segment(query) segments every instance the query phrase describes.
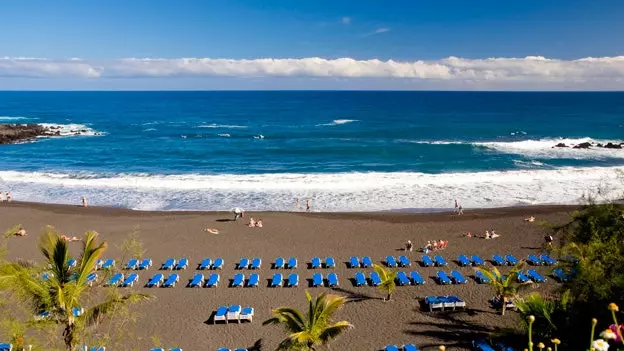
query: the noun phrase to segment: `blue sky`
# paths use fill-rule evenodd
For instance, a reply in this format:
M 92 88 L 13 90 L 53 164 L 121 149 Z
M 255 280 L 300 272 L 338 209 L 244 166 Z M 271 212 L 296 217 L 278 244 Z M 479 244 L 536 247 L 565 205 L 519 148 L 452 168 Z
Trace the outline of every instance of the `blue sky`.
M 530 88 L 541 84 L 545 87 L 565 87 L 579 82 L 579 67 L 586 68 L 571 61 L 591 57 L 624 57 L 624 0 L 581 1 L 576 0 L 474 1 L 456 0 L 436 1 L 287 1 L 283 0 L 247 1 L 185 1 L 141 0 L 75 1 L 3 1 L 0 14 L 0 58 L 0 89 L 138 89 L 175 87 L 193 89 L 214 89 L 224 86 L 234 89 L 277 88 L 356 88 L 361 84 L 360 75 L 373 80 L 373 87 L 407 89 L 482 87 Z M 320 72 L 315 68 L 297 69 L 299 62 L 279 62 L 278 74 L 275 67 L 241 68 L 223 73 L 214 67 L 225 63 L 201 62 L 180 71 L 171 68 L 180 66 L 179 58 L 231 59 L 238 66 L 241 60 L 303 58 L 321 57 L 331 62 L 309 62 L 305 65 L 321 65 Z M 536 79 L 532 68 L 537 62 L 520 63 L 524 70 L 518 80 L 517 62 L 484 65 L 471 61 L 492 58 L 523 58 L 527 56 L 540 56 L 561 61 L 562 72 L 552 79 L 552 62 L 537 75 L 547 74 L 546 79 Z M 596 82 L 596 74 L 606 70 L 624 80 L 624 62 L 609 60 L 581 74 L 587 89 L 604 85 L 604 75 Z M 126 58 L 163 58 L 173 61 L 159 64 L 158 72 L 116 67 L 117 60 Z M 394 68 L 382 65 L 367 73 L 360 73 L 365 62 L 372 59 L 412 62 L 420 60 L 433 62 L 428 66 Z M 448 73 L 424 74 L 413 70 L 431 70 L 434 63 L 448 67 Z M 49 69 L 51 63 L 16 61 L 15 58 L 34 58 L 51 60 L 61 68 Z M 440 61 L 448 57 L 460 57 L 468 62 L 452 63 Z M 611 80 L 606 86 L 622 89 L 622 82 Z M 336 63 L 330 60 L 347 57 L 357 61 Z M 85 61 L 78 67 L 68 58 L 79 58 Z M 459 69 L 473 71 L 456 74 Z M 86 73 L 88 63 L 92 73 Z

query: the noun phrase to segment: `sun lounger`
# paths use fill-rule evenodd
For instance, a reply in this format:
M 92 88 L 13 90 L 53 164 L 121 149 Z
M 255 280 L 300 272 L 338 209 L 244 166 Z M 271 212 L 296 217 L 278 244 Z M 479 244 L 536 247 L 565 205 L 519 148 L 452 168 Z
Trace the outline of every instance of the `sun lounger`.
M 358 258 L 354 256 L 351 256 L 349 260 L 349 264 L 350 268 L 359 268 L 360 265 L 359 262 Z
M 220 277 L 218 273 L 214 273 L 210 275 L 210 276 L 207 280 L 205 286 L 206 287 L 217 287 L 219 283 L 220 279 Z
M 217 322 L 218 321 L 222 321 L 226 322 L 227 321 L 227 317 L 228 307 L 226 306 L 220 306 L 215 313 L 213 320 L 213 324 Z
M 496 351 L 484 340 L 480 339 L 478 340 L 474 340 L 473 342 L 473 346 L 474 350 L 479 351 Z
M 325 260 L 325 268 L 335 268 L 335 262 L 333 258 L 331 257 L 327 257 Z
M 95 281 L 96 280 L 98 276 L 97 273 L 93 272 L 87 276 L 86 284 L 89 286 L 92 286 Z
M 517 307 L 514 302 L 513 299 L 508 299 L 505 304 L 506 309 L 511 310 L 517 310 Z M 495 297 L 493 298 L 492 299 L 492 303 L 494 307 L 500 308 L 501 306 L 501 301 L 497 298 L 499 297 Z
M 73 307 L 72 310 L 72 315 L 75 317 L 80 317 L 84 312 L 84 308 L 78 307 Z
M 315 287 L 323 286 L 323 275 L 320 273 L 314 273 L 312 277 L 312 286 Z
M 366 256 L 363 256 L 361 262 L 361 266 L 364 268 L 368 268 L 372 266 L 373 264 L 373 263 L 370 257 Z
M 246 258 L 242 258 L 239 260 L 238 267 L 236 268 L 241 269 L 247 269 L 249 266 L 249 260 Z
M 0 343 L 0 351 L 12 351 L 13 349 L 13 348 L 12 344 L 4 343 Z
M 181 258 L 178 262 L 175 267 L 176 270 L 183 270 L 187 269 L 189 262 L 187 258 Z
M 558 261 L 552 258 L 548 255 L 545 254 L 540 256 L 541 259 L 545 265 L 555 265 L 557 262 Z
M 562 269 L 558 268 L 553 271 L 553 276 L 561 282 L 567 282 L 569 279 L 569 277 Z
M 232 283 L 232 287 L 242 287 L 244 282 L 245 276 L 245 275 L 241 273 L 237 273 L 236 275 L 235 273 Z
M 452 278 L 455 284 L 465 284 L 467 283 L 467 279 L 459 272 L 455 270 L 454 269 L 451 273 Z
M 360 286 L 367 285 L 367 281 L 365 275 L 361 272 L 357 272 L 355 275 L 355 280 L 356 286 Z
M 311 267 L 312 269 L 316 269 L 321 268 L 321 262 L 320 258 L 316 257 L 313 257 L 311 261 Z
M 456 296 L 451 295 L 446 297 L 447 301 L 454 303 L 454 307 L 457 308 L 464 308 L 466 307 L 466 303 L 458 297 Z
M 161 269 L 162 270 L 172 270 L 174 267 L 176 263 L 175 259 L 171 258 L 169 258 L 162 264 Z
M 471 258 L 474 266 L 481 266 L 485 265 L 485 261 L 479 256 L 477 255 L 473 255 Z
M 449 309 L 455 310 L 455 301 L 447 296 L 438 296 L 439 301 L 442 303 L 443 307 L 444 310 Z
M 275 273 L 273 276 L 271 283 L 271 287 L 281 287 L 283 283 L 283 277 L 281 273 Z
M 419 349 L 413 344 L 404 344 L 403 347 L 403 351 L 419 351 Z
M 339 282 L 338 277 L 336 273 L 329 273 L 327 277 L 329 287 L 334 287 L 339 286 Z
M 382 281 L 378 273 L 376 272 L 371 272 L 370 275 L 370 279 L 372 286 L 379 286 L 382 282 Z
M 170 274 L 166 280 L 162 285 L 162 287 L 166 288 L 175 287 L 175 286 L 179 280 L 179 275 L 175 273 L 171 274 Z
M 137 273 L 130 273 L 125 279 L 122 284 L 123 287 L 132 287 L 135 282 L 138 281 L 139 276 L 138 275 Z
M 54 276 L 53 273 L 49 272 L 45 272 L 44 274 L 43 272 L 41 279 L 44 281 L 48 280 Z
M 212 262 L 210 258 L 204 258 L 200 263 L 198 267 L 199 271 L 200 270 L 210 269 Z
M 384 351 L 400 351 L 400 349 L 395 345 L 387 345 L 384 349 Z
M 200 273 L 196 273 L 198 274 L 195 274 L 189 283 L 189 287 L 201 287 L 204 281 L 204 275 Z
M 410 285 L 410 281 L 405 272 L 398 272 L 396 277 L 398 284 L 399 285 L 401 286 Z
M 181 348 L 171 348 L 173 349 L 169 349 L 169 351 L 183 351 L 183 349 Z
M 77 263 L 78 262 L 74 259 L 71 259 L 67 261 L 68 266 L 69 268 L 73 268 L 76 267 Z
M 517 279 L 520 283 L 522 283 L 530 281 L 530 279 L 522 272 L 518 272 Z
M 165 351 L 165 349 L 161 348 L 154 348 L 150 349 L 150 351 Z
M 472 265 L 472 263 L 464 254 L 458 256 L 458 261 L 461 266 L 468 266 Z
M 239 305 L 233 305 L 228 308 L 228 309 L 226 317 L 228 322 L 233 321 L 235 321 L 240 322 L 240 318 L 239 320 L 241 310 L 241 306 Z
M 287 287 L 296 287 L 298 286 L 299 278 L 297 274 L 295 273 L 293 273 L 288 276 L 287 285 Z
M 425 267 L 430 267 L 434 265 L 434 263 L 429 256 L 423 255 L 422 257 L 422 261 Z
M 542 265 L 542 261 L 536 255 L 532 254 L 531 254 L 527 256 L 527 260 L 530 264 L 535 266 L 540 265 Z
M 537 283 L 541 283 L 546 281 L 546 278 L 541 275 L 536 271 L 532 269 L 531 269 L 527 271 L 528 276 L 535 282 Z
M 216 351 L 232 351 L 228 348 L 220 348 Z
M 153 263 L 151 259 L 143 259 L 139 264 L 137 268 L 140 270 L 147 270 L 151 267 Z
M 89 348 L 88 346 L 84 345 L 83 350 L 86 351 L 104 351 L 107 349 L 103 346 L 97 346 L 91 347 Z
M 248 351 L 248 349 L 244 348 L 238 348 L 234 349 L 234 351 Z
M 398 260 L 401 267 L 407 267 L 411 266 L 411 261 L 405 256 L 403 255 L 399 257 Z
M 126 265 L 125 265 L 124 269 L 129 270 L 134 270 L 137 268 L 139 261 L 136 259 L 130 259 Z
M 508 346 L 500 342 L 498 342 L 494 344 L 494 348 L 498 351 L 516 351 L 516 349 L 510 346 Z
M 498 255 L 494 255 L 493 257 L 493 261 L 495 265 L 499 266 L 503 266 L 506 265 L 506 261 L 500 256 Z
M 103 270 L 113 268 L 115 264 L 115 260 L 111 259 L 106 259 L 98 268 Z
M 476 277 L 478 282 L 482 284 L 487 284 L 491 283 L 491 279 L 489 278 L 480 271 L 476 271 L 475 273 L 475 277 Z
M 410 273 L 410 277 L 414 285 L 421 285 L 425 283 L 424 279 L 421 276 L 417 271 L 413 271 L 411 272 Z
M 244 307 L 246 308 L 242 308 L 239 318 L 240 321 L 244 321 L 243 320 L 251 322 L 253 321 L 254 311 L 255 310 L 251 307 Z
M 288 259 L 286 266 L 286 268 L 291 269 L 297 268 L 297 259 L 293 257 L 292 257 Z
M 160 273 L 157 273 L 150 279 L 146 285 L 146 286 L 150 288 L 153 287 L 159 287 L 162 283 L 164 279 L 164 275 Z
M 429 309 L 431 313 L 434 309 L 443 309 L 443 303 L 435 296 L 426 296 L 425 299 L 425 305 L 429 306 Z
M 392 256 L 386 256 L 386 265 L 389 267 L 397 267 L 398 265 L 394 257 Z
M 224 265 L 224 260 L 221 258 L 216 258 L 212 266 L 212 268 L 213 270 L 222 269 Z
M 434 257 L 434 261 L 437 267 L 438 266 L 447 266 L 447 262 L 444 259 L 444 258 L 438 255 Z
M 512 265 L 512 266 L 518 264 L 519 262 L 513 255 L 509 254 L 505 256 L 505 258 L 507 262 L 507 264 Z
M 124 278 L 124 275 L 121 273 L 116 273 L 110 278 L 106 285 L 111 286 L 118 286 L 120 282 L 122 282 Z
M 279 257 L 275 259 L 275 269 L 279 269 L 284 268 L 285 264 L 285 260 L 283 258 Z
M 445 272 L 441 271 L 437 271 L 437 275 L 438 281 L 439 283 L 444 285 L 449 284 L 453 283 L 452 282 L 451 280 Z
M 247 287 L 258 287 L 259 283 L 259 274 L 255 273 L 251 273 L 253 274 L 250 274 L 247 284 Z

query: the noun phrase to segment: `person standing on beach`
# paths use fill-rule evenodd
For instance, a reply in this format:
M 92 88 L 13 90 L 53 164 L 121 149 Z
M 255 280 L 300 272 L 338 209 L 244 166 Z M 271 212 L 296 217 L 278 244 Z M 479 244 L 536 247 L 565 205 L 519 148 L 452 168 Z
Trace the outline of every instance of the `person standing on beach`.
M 296 200 L 295 211 L 299 211 L 300 209 L 300 203 L 298 198 L 296 198 Z
M 455 199 L 455 213 L 458 213 L 459 208 L 459 204 L 457 199 Z
M 234 221 L 236 221 L 240 218 L 244 217 L 244 210 L 241 208 L 236 207 L 231 211 L 235 214 L 234 219 Z
M 10 192 L 6 192 L 6 200 L 7 202 L 11 202 L 12 201 L 12 197 Z
M 464 214 L 463 209 L 464 208 L 460 205 L 459 205 L 457 214 L 459 215 L 463 215 Z
M 311 210 L 310 200 L 308 200 L 310 199 L 306 200 L 306 212 L 310 212 Z
M 86 207 L 84 208 L 88 207 L 88 204 L 86 196 L 83 196 L 82 199 L 82 207 Z

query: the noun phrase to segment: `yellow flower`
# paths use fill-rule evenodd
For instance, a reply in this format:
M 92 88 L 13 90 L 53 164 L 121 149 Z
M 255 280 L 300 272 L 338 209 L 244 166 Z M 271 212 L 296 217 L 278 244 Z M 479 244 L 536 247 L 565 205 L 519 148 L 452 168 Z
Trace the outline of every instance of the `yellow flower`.
M 561 341 L 559 339 L 555 338 L 550 341 L 554 344 L 557 345 L 561 344 Z
M 601 338 L 608 340 L 614 340 L 618 337 L 617 336 L 611 329 L 605 329 L 600 335 Z
M 595 318 L 593 318 L 591 322 L 593 323 L 591 324 L 595 326 L 597 323 L 597 319 Z
M 618 312 L 619 310 L 619 309 L 618 305 L 614 303 L 611 303 L 608 305 L 608 309 L 611 311 Z
M 541 342 L 539 342 L 537 346 L 538 348 L 542 349 L 546 346 Z
M 535 321 L 535 317 L 532 315 L 531 315 L 527 317 L 527 319 L 529 323 L 533 323 Z
M 445 346 L 441 345 L 440 347 L 439 345 L 439 350 L 441 351 L 445 351 L 446 350 Z

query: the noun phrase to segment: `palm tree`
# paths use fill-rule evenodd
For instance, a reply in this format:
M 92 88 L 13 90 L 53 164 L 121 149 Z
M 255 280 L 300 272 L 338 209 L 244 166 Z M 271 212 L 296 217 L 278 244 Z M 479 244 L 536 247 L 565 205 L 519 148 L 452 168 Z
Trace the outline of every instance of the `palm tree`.
M 374 269 L 381 278 L 381 282 L 378 287 L 383 292 L 387 294 L 387 301 L 391 300 L 391 295 L 396 288 L 396 282 L 397 272 L 393 270 L 389 269 L 377 264 L 373 264 Z
M 490 284 L 493 288 L 497 297 L 501 304 L 501 315 L 504 315 L 506 307 L 506 301 L 517 296 L 519 292 L 533 283 L 529 281 L 522 283 L 518 282 L 518 274 L 525 265 L 525 261 L 521 261 L 513 267 L 511 271 L 506 276 L 502 275 L 496 267 L 492 267 L 491 270 L 484 268 L 476 268 L 476 270 L 481 272 L 490 280 Z
M 301 351 L 316 350 L 316 345 L 324 345 L 344 332 L 353 326 L 348 321 L 332 322 L 332 315 L 343 306 L 346 300 L 344 297 L 323 293 L 315 299 L 306 291 L 306 297 L 309 305 L 307 315 L 304 315 L 299 309 L 288 307 L 280 307 L 272 311 L 274 317 L 263 322 L 263 325 L 277 324 L 283 326 L 289 335 L 279 345 L 277 350 L 294 350 Z
M 567 320 L 570 300 L 570 290 L 566 290 L 556 299 L 546 298 L 536 292 L 531 293 L 516 301 L 516 305 L 522 318 L 521 319 L 528 328 L 528 316 L 534 316 L 533 329 L 534 335 L 542 339 L 547 339 L 556 336 L 557 328 L 565 328 Z
M 59 236 L 52 228 L 48 227 L 40 238 L 39 246 L 47 265 L 48 280 L 40 279 L 43 269 L 20 262 L 16 263 L 5 263 L 0 265 L 0 288 L 4 287 L 13 291 L 25 301 L 29 303 L 36 317 L 45 311 L 48 315 L 44 322 L 52 322 L 63 326 L 63 340 L 68 350 L 73 350 L 79 339 L 80 334 L 88 327 L 96 326 L 106 314 L 112 312 L 115 307 L 148 299 L 149 295 L 133 293 L 126 295 L 113 294 L 107 297 L 100 303 L 88 308 L 83 305 L 88 300 L 91 289 L 86 283 L 88 275 L 95 270 L 96 262 L 107 248 L 106 242 L 98 243 L 98 234 L 94 232 L 89 232 L 85 234 L 82 251 L 75 267 L 69 267 L 68 262 L 70 258 L 67 241 Z M 73 313 L 73 308 L 84 308 L 84 313 L 77 317 Z

